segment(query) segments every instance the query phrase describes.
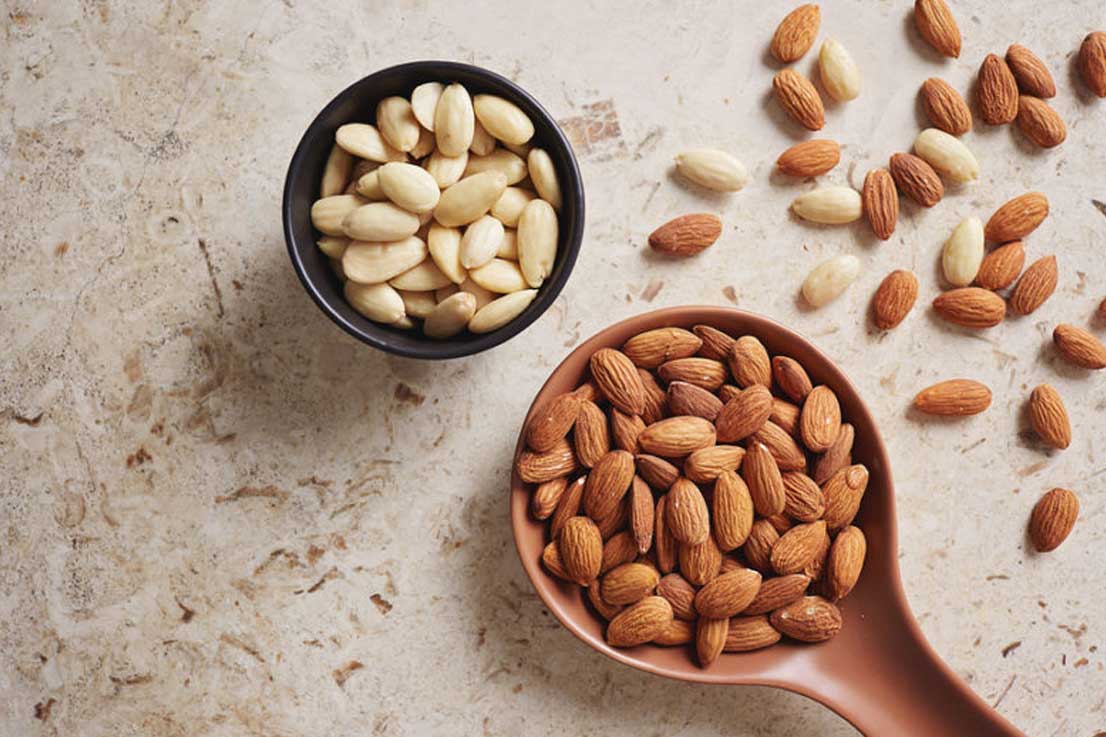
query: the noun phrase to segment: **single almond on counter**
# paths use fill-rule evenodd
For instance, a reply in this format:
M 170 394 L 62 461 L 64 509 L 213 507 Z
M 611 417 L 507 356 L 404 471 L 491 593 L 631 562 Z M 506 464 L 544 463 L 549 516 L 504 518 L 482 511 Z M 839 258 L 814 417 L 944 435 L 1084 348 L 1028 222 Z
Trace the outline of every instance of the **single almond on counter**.
M 1106 346 L 1093 335 L 1086 330 L 1070 324 L 1060 324 L 1053 330 L 1053 341 L 1058 350 L 1067 361 L 1081 367 L 1094 370 L 1106 368 Z
M 791 176 L 800 177 L 813 177 L 827 172 L 834 168 L 840 161 L 840 146 L 834 141 L 826 139 L 813 139 L 796 144 L 782 153 L 777 160 L 777 167 L 781 173 Z
M 929 78 L 923 84 L 921 90 L 922 103 L 927 115 L 935 127 L 951 135 L 960 136 L 972 129 L 972 117 L 970 109 L 964 99 L 951 85 L 939 78 Z
M 898 270 L 888 274 L 881 283 L 873 298 L 872 306 L 874 321 L 877 327 L 882 330 L 888 330 L 895 327 L 903 321 L 912 308 L 916 300 L 918 291 L 918 280 L 911 271 Z
M 803 219 L 822 224 L 843 224 L 855 221 L 861 217 L 863 209 L 861 194 L 850 187 L 834 186 L 813 190 L 797 197 L 792 203 L 791 208 L 794 213 Z
M 915 155 L 903 153 L 897 153 L 890 158 L 889 169 L 898 190 L 923 207 L 931 207 L 941 200 L 944 194 L 944 186 L 936 172 L 926 161 Z
M 1069 536 L 1079 515 L 1079 502 L 1075 494 L 1069 490 L 1061 488 L 1054 488 L 1043 496 L 1034 507 L 1029 521 L 1029 533 L 1032 543 L 1038 552 L 1048 552 L 1056 549 Z
M 816 4 L 804 4 L 792 11 L 780 22 L 773 35 L 770 46 L 771 53 L 780 62 L 789 63 L 797 60 L 807 53 L 816 38 L 820 25 L 820 7 Z
M 976 216 L 964 219 L 954 230 L 951 236 L 944 244 L 942 252 L 942 268 L 945 279 L 954 286 L 965 287 L 973 283 L 978 273 L 984 257 L 984 230 L 982 222 Z
M 1061 397 L 1054 387 L 1047 384 L 1041 384 L 1034 389 L 1029 399 L 1029 413 L 1032 426 L 1040 438 L 1048 445 L 1057 449 L 1065 449 L 1070 445 L 1072 433 L 1069 417 Z
M 897 223 L 899 208 L 898 192 L 892 176 L 888 170 L 883 168 L 878 168 L 868 171 L 862 189 L 862 208 L 872 230 L 879 239 L 886 240 L 891 236 Z
M 812 643 L 825 641 L 836 635 L 841 629 L 843 622 L 840 611 L 834 604 L 819 596 L 807 596 L 771 613 L 770 618 L 771 625 L 786 636 L 799 641 Z
M 1056 111 L 1041 99 L 1026 95 L 1021 95 L 1018 101 L 1017 122 L 1020 130 L 1032 141 L 1042 148 L 1051 148 L 1057 146 L 1066 139 L 1067 131 L 1063 120 Z
M 984 258 L 976 278 L 976 283 L 981 287 L 995 291 L 1007 288 L 1016 281 L 1022 270 L 1025 259 L 1025 250 L 1021 241 L 1012 241 L 1001 246 L 988 253 Z
M 947 57 L 958 58 L 961 50 L 961 36 L 959 28 L 945 0 L 916 0 L 914 8 L 914 18 L 915 24 L 922 38 L 940 54 Z
M 696 213 L 678 217 L 659 227 L 649 237 L 649 245 L 655 250 L 669 255 L 682 257 L 694 255 L 711 246 L 721 234 L 722 224 L 717 216 L 707 213 Z
M 1057 260 L 1055 256 L 1046 256 L 1033 263 L 1027 268 L 1018 281 L 1009 299 L 1009 306 L 1014 312 L 1024 315 L 1030 314 L 1042 305 L 1054 292 L 1058 282 Z
M 984 385 L 974 380 L 962 379 L 951 379 L 931 386 L 918 393 L 913 402 L 917 409 L 928 414 L 946 416 L 967 416 L 981 413 L 990 406 L 992 397 L 991 391 Z
M 1056 96 L 1056 88 L 1052 75 L 1043 61 L 1025 46 L 1018 44 L 1012 44 L 1007 50 L 1005 59 L 1021 91 L 1039 98 L 1050 98 Z
M 977 287 L 965 287 L 945 292 L 934 299 L 933 306 L 938 315 L 947 321 L 967 328 L 988 328 L 1000 324 L 1006 316 L 1006 302 L 993 292 Z
M 808 274 L 801 287 L 802 296 L 810 306 L 816 308 L 823 306 L 840 296 L 859 275 L 860 265 L 859 259 L 851 254 L 842 254 L 820 263 Z
M 1106 97 L 1106 33 L 1098 30 L 1087 35 L 1082 42 L 1079 53 L 1078 64 L 1081 77 L 1092 93 L 1099 97 Z
M 930 128 L 920 132 L 915 139 L 913 149 L 915 154 L 927 162 L 939 174 L 956 183 L 966 183 L 979 177 L 979 165 L 974 155 L 961 140 L 937 128 Z
M 811 81 L 794 69 L 788 68 L 777 73 L 772 81 L 776 98 L 785 111 L 798 123 L 809 130 L 820 130 L 824 125 L 824 108 L 820 96 Z
M 1000 57 L 994 54 L 987 54 L 980 68 L 977 85 L 978 103 L 983 120 L 991 125 L 999 125 L 1012 122 L 1018 114 L 1018 88 L 1014 76 L 1006 62 Z
M 1049 201 L 1042 192 L 1029 192 L 1007 201 L 992 214 L 985 227 L 985 237 L 989 242 L 1004 243 L 1023 238 L 1037 228 L 1049 213 Z
M 704 148 L 684 152 L 676 156 L 675 165 L 678 173 L 693 183 L 711 190 L 723 192 L 733 192 L 742 189 L 748 181 L 749 177 L 745 166 L 732 155 L 721 150 Z

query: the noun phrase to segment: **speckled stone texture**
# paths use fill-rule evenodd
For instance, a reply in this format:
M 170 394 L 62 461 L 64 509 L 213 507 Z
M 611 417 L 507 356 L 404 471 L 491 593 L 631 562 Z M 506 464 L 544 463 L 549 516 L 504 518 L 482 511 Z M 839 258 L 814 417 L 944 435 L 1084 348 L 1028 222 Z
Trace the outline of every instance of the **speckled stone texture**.
M 859 186 L 867 169 L 908 148 L 924 119 L 915 94 L 925 77 L 941 76 L 966 93 L 984 55 L 1020 41 L 1041 55 L 1055 75 L 1069 140 L 1053 152 L 1037 151 L 1011 127 L 978 127 L 964 139 L 981 160 L 982 177 L 925 212 L 907 202 L 891 241 L 878 244 L 863 225 L 815 228 L 788 215 L 788 201 L 813 185 L 773 175 L 774 158 L 803 133 L 772 102 L 767 42 L 787 6 L 761 2 L 617 3 L 189 2 L 131 4 L 6 2 L 0 54 L 0 218 L 4 231 L 0 284 L 0 734 L 16 736 L 467 735 L 849 735 L 851 726 L 808 700 L 777 690 L 685 686 L 618 666 L 574 640 L 541 607 L 516 561 L 506 516 L 509 459 L 526 406 L 551 368 L 580 340 L 614 320 L 667 304 L 736 304 L 798 328 L 843 365 L 880 418 L 896 472 L 904 582 L 925 634 L 959 674 L 1029 735 L 1094 735 L 1106 732 L 1104 653 L 1106 522 L 1106 376 L 1065 367 L 1048 344 L 1053 324 L 1066 320 L 1106 333 L 1091 315 L 1105 293 L 1106 105 L 1081 90 L 1071 61 L 1100 3 L 954 2 L 965 40 L 961 60 L 942 61 L 918 39 L 905 2 L 823 1 L 823 30 L 849 47 L 865 78 L 858 101 L 828 105 L 825 135 L 843 143 L 843 163 L 823 180 Z M 304 127 L 331 96 L 356 78 L 392 63 L 425 57 L 466 60 L 506 73 L 540 98 L 572 134 L 587 183 L 589 223 L 580 263 L 557 305 L 519 338 L 480 357 L 437 364 L 402 361 L 367 349 L 332 326 L 303 293 L 286 258 L 277 210 L 285 167 Z M 939 289 L 939 248 L 955 224 L 1030 188 L 1048 193 L 1054 214 L 1026 240 L 1030 259 L 1059 254 L 1060 289 L 1037 313 L 976 334 L 942 325 L 926 306 Z M 670 176 L 673 154 L 701 144 L 730 149 L 750 167 L 752 183 L 734 196 L 697 192 Z M 668 262 L 647 252 L 646 234 L 672 216 L 695 210 L 718 211 L 727 225 L 720 243 L 692 261 Z M 916 390 L 951 375 L 980 378 L 996 391 L 989 413 L 956 422 L 925 420 L 907 409 Z M 1028 552 L 1024 526 L 1035 499 L 1056 484 L 1078 492 L 1083 512 L 1069 542 L 1047 557 Z M 1047 380 L 1066 397 L 1076 433 L 1070 450 L 1050 453 L 1030 434 L 1024 408 L 1031 387 Z M 879 280 L 893 268 L 913 268 L 922 282 L 918 307 L 896 331 L 878 335 L 865 315 Z M 862 259 L 862 276 L 838 302 L 812 313 L 796 300 L 801 279 L 816 262 L 844 251 Z

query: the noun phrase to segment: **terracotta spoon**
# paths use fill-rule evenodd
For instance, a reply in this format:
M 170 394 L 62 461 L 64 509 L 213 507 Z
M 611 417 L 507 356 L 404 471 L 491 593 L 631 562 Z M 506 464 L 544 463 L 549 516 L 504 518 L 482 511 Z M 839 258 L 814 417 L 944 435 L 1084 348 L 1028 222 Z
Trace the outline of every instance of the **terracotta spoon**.
M 583 343 L 559 365 L 538 394 L 531 409 L 576 386 L 586 374 L 589 356 L 601 347 L 620 347 L 630 336 L 655 327 L 708 324 L 733 335 L 752 334 L 761 339 L 771 353 L 789 355 L 805 366 L 815 384 L 825 383 L 836 391 L 844 414 L 856 428 L 854 458 L 869 467 L 870 481 L 857 523 L 864 530 L 868 543 L 867 562 L 858 584 L 842 605 L 844 628 L 834 639 L 814 646 L 784 642 L 758 652 L 724 654 L 708 669 L 699 668 L 689 647 L 666 648 L 648 645 L 630 649 L 613 649 L 604 641 L 604 623 L 586 606 L 581 588 L 556 580 L 542 569 L 540 561 L 546 526 L 528 516 L 530 488 L 513 475 L 510 510 L 515 542 L 525 570 L 546 606 L 576 637 L 613 659 L 648 672 L 682 680 L 707 683 L 773 686 L 802 694 L 827 706 L 868 736 L 1024 735 L 978 697 L 938 656 L 924 638 L 906 602 L 897 565 L 897 538 L 891 473 L 887 453 L 870 412 L 846 377 L 830 360 L 799 335 L 763 317 L 733 309 L 713 307 L 683 307 L 658 310 L 617 323 Z M 523 449 L 521 437 L 515 455 Z

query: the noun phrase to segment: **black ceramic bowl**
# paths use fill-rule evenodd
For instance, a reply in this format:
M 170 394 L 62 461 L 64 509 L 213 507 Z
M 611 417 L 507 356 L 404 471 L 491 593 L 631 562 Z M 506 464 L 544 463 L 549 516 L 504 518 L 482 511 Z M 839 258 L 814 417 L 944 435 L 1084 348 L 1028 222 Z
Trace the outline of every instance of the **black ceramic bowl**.
M 584 225 L 584 195 L 582 181 L 572 148 L 552 116 L 529 94 L 509 80 L 493 72 L 471 65 L 444 61 L 418 61 L 391 67 L 367 76 L 339 93 L 310 124 L 292 158 L 285 183 L 282 213 L 287 249 L 299 278 L 320 309 L 349 334 L 374 347 L 403 356 L 424 359 L 443 359 L 470 355 L 494 347 L 524 330 L 554 302 L 572 271 L 582 240 Z M 447 340 L 430 340 L 417 330 L 404 330 L 374 323 L 356 312 L 343 298 L 341 285 L 315 241 L 321 236 L 312 226 L 309 208 L 318 197 L 319 182 L 338 127 L 349 122 L 375 122 L 375 107 L 380 99 L 393 95 L 408 96 L 417 85 L 430 81 L 462 83 L 471 94 L 494 93 L 518 105 L 532 120 L 535 130 L 531 145 L 545 149 L 553 160 L 564 199 L 559 214 L 559 244 L 555 266 L 532 303 L 514 321 L 491 333 L 477 335 L 466 332 Z

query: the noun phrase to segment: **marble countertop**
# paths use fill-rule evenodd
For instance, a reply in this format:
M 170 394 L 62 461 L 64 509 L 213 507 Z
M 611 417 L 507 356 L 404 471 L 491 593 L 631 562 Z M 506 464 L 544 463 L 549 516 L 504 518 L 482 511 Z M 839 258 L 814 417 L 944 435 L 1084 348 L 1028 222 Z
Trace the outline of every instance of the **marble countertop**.
M 92 0 L 79 3 L 6 3 L 0 71 L 0 211 L 6 256 L 0 269 L 0 478 L 0 733 L 7 735 L 652 735 L 850 735 L 849 724 L 806 699 L 770 688 L 716 688 L 672 682 L 619 666 L 574 640 L 537 601 L 515 557 L 505 510 L 510 457 L 522 417 L 539 384 L 575 344 L 614 320 L 666 305 L 729 304 L 768 315 L 808 335 L 852 376 L 881 422 L 896 474 L 904 585 L 927 638 L 984 699 L 1032 736 L 1106 733 L 1106 589 L 1101 556 L 1106 555 L 1106 376 L 1068 369 L 1047 346 L 1055 322 L 1087 323 L 1104 295 L 1106 104 L 1081 92 L 1071 60 L 1092 19 L 1104 25 L 1098 2 L 954 2 L 965 43 L 960 60 L 940 61 L 913 32 L 909 2 L 823 1 L 823 30 L 850 48 L 865 79 L 859 100 L 829 107 L 824 135 L 843 143 L 843 163 L 823 180 L 859 186 L 865 171 L 909 146 L 924 120 L 915 95 L 923 79 L 938 75 L 967 92 L 984 55 L 1019 41 L 1043 56 L 1056 77 L 1069 140 L 1049 153 L 1033 149 L 1012 127 L 979 127 L 965 139 L 981 161 L 982 177 L 927 211 L 906 203 L 894 238 L 880 245 L 863 226 L 812 228 L 787 215 L 789 200 L 812 187 L 772 175 L 775 156 L 803 135 L 772 103 L 766 45 L 785 6 L 744 2 L 633 3 L 433 3 L 418 1 L 241 4 L 203 1 L 127 4 Z M 371 351 L 332 326 L 301 289 L 285 254 L 278 208 L 285 167 L 303 129 L 332 95 L 369 71 L 420 57 L 461 59 L 503 72 L 535 94 L 571 132 L 587 185 L 589 221 L 577 270 L 554 307 L 521 336 L 486 354 L 444 363 L 416 363 Z M 1059 255 L 1060 289 L 1037 313 L 979 334 L 948 328 L 925 307 L 939 289 L 938 249 L 956 223 L 1031 188 L 1048 193 L 1053 214 L 1027 241 L 1028 256 Z M 731 150 L 750 168 L 751 184 L 734 195 L 706 197 L 670 177 L 672 155 L 700 144 Z M 996 391 L 989 412 L 957 423 L 923 421 L 906 410 L 917 389 L 954 374 L 979 378 Z M 688 210 L 718 211 L 727 226 L 719 243 L 696 259 L 675 263 L 651 258 L 644 241 L 656 225 Z M 1024 525 L 1034 501 L 1052 485 L 1073 488 L 1083 500 L 1080 520 L 1067 544 L 1046 557 L 1028 553 Z M 1023 408 L 1031 387 L 1047 380 L 1067 398 L 1076 438 L 1064 453 L 1047 452 L 1028 430 Z M 868 301 L 883 275 L 896 268 L 913 268 L 922 283 L 919 305 L 899 329 L 878 335 L 865 320 Z M 803 310 L 796 296 L 803 277 L 819 260 L 845 251 L 861 258 L 862 276 L 842 298 L 818 312 Z

